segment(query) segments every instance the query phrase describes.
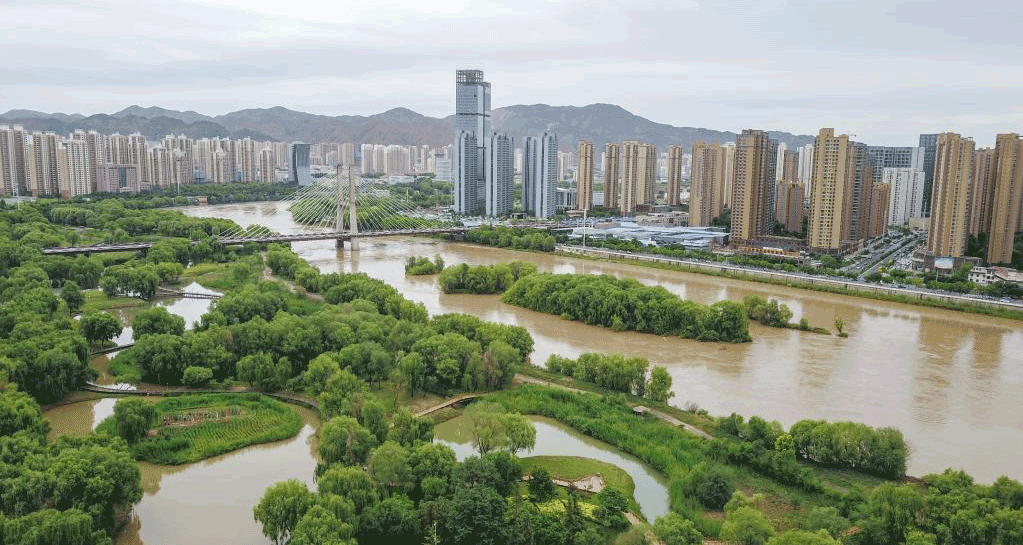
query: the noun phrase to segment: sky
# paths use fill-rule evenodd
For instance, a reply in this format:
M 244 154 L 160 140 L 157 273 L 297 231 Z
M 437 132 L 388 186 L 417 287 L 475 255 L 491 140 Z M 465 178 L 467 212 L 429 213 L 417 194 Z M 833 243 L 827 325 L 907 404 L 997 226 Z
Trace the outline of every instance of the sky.
M 324 115 L 371 115 L 399 106 L 440 118 L 454 111 L 454 71 L 460 68 L 482 69 L 492 86 L 493 108 L 518 104 L 575 105 L 610 102 L 659 123 L 736 131 L 753 128 L 811 134 L 827 126 L 874 145 L 916 145 L 918 134 L 951 131 L 974 137 L 980 147 L 993 144 L 995 133 L 1023 131 L 1023 6 L 1015 0 L 990 1 L 774 0 L 735 2 L 728 0 L 572 0 L 564 2 L 399 0 L 321 2 L 305 0 L 163 0 L 155 3 L 132 0 L 0 0 L 0 112 L 15 108 L 68 113 L 112 113 L 134 104 L 218 115 L 241 109 L 279 106 Z

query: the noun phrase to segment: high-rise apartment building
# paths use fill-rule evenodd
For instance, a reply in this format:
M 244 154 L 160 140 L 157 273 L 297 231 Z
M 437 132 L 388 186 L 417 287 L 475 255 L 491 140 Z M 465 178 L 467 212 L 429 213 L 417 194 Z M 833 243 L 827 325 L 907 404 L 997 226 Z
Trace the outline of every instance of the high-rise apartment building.
M 785 150 L 783 153 L 779 152 L 780 160 L 778 167 L 778 181 L 799 182 L 799 153 L 796 151 L 789 151 Z
M 496 134 L 491 136 L 485 150 L 486 155 L 484 161 L 486 166 L 485 189 L 485 215 L 493 217 L 505 216 L 511 213 L 513 205 L 514 175 L 514 139 L 505 134 Z
M 814 148 L 812 144 L 808 144 L 798 149 L 798 181 L 803 184 L 807 195 L 811 194 L 811 186 L 813 175 L 813 168 Z
M 730 243 L 740 245 L 756 241 L 762 236 L 770 234 L 773 228 L 775 207 L 775 185 L 777 161 L 777 142 L 769 138 L 765 131 L 746 129 L 736 138 L 732 190 L 731 225 Z
M 27 133 L 21 125 L 0 125 L 0 181 L 2 181 L 2 190 L 4 194 L 15 196 L 29 195 L 32 191 L 28 174 Z
M 780 181 L 776 183 L 775 220 L 783 224 L 786 231 L 793 233 L 801 232 L 804 215 L 803 206 L 804 194 L 802 185 L 797 182 L 789 181 Z
M 989 233 L 991 229 L 995 180 L 997 163 L 996 158 L 995 148 L 985 148 L 975 150 L 973 164 L 974 164 L 970 200 L 970 208 L 968 233 L 975 236 L 981 233 Z
M 620 208 L 623 215 L 634 214 L 637 204 L 652 205 L 655 201 L 655 187 L 657 172 L 657 163 L 658 159 L 656 146 L 636 141 L 625 141 L 622 148 L 621 163 L 621 193 Z
M 457 213 L 463 215 L 475 215 L 482 214 L 484 205 L 482 187 L 477 181 L 476 174 L 482 158 L 478 155 L 479 149 L 475 132 L 469 131 L 460 131 L 454 143 L 454 150 L 451 167 L 451 175 L 454 183 L 453 192 L 453 210 Z
M 276 170 L 274 158 L 274 154 L 272 148 L 267 148 L 260 151 L 259 156 L 259 180 L 263 183 L 272 183 L 276 182 Z
M 554 216 L 556 201 L 557 177 L 557 162 L 558 145 L 557 136 L 552 133 L 546 133 L 539 137 L 525 137 L 523 164 L 523 211 L 537 218 L 548 218 Z
M 938 256 L 958 257 L 963 255 L 967 243 L 970 188 L 973 171 L 972 163 L 975 145 L 972 139 L 966 138 L 954 133 L 939 134 L 936 140 L 934 165 L 933 190 L 931 202 L 931 216 L 927 249 Z
M 810 216 L 808 223 L 808 246 L 810 250 L 819 253 L 841 253 L 848 236 L 848 202 L 847 193 L 851 192 L 852 180 L 854 173 L 855 153 L 847 135 L 835 136 L 833 128 L 821 128 L 814 145 L 813 174 L 811 183 Z
M 294 142 L 289 146 L 289 182 L 304 186 L 312 185 L 309 154 L 310 150 L 310 143 Z
M 733 183 L 735 162 L 735 156 L 736 146 L 734 142 L 727 142 L 721 145 L 724 150 L 724 183 L 723 196 L 724 208 L 731 208 L 732 202 Z
M 59 191 L 63 199 L 92 193 L 90 178 L 94 175 L 94 170 L 90 161 L 90 153 L 88 144 L 85 139 L 71 139 L 61 145 L 58 156 L 60 176 Z
M 667 169 L 667 177 L 666 200 L 667 204 L 674 207 L 680 205 L 680 196 L 682 183 L 684 155 L 681 145 L 669 145 L 668 149 L 666 171 Z
M 1019 228 L 1021 209 L 1023 205 L 1023 141 L 1017 133 L 997 135 L 995 148 L 996 162 L 990 233 L 988 239 L 987 262 L 992 263 L 1011 263 L 1015 233 Z
M 593 192 L 593 185 L 594 147 L 592 142 L 580 140 L 578 146 L 578 165 L 576 171 L 577 209 L 582 210 L 588 210 L 592 208 Z
M 937 141 L 940 134 L 921 134 L 919 137 L 919 147 L 923 149 L 923 168 L 925 176 L 923 207 L 923 212 L 925 217 L 931 217 L 933 188 L 935 172 L 936 161 Z
M 621 145 L 613 142 L 608 142 L 605 147 L 604 156 L 602 163 L 604 195 L 604 208 L 611 209 L 618 209 L 620 194 L 621 158 Z
M 889 204 L 887 216 L 889 224 L 900 226 L 907 223 L 910 218 L 922 218 L 922 202 L 925 177 L 923 170 L 916 168 L 883 168 L 882 173 L 882 183 L 889 185 Z
M 60 147 L 60 141 L 57 135 L 51 132 L 42 133 L 33 132 L 26 146 L 26 161 L 28 169 L 29 183 L 33 196 L 52 195 L 59 195 L 59 173 L 60 165 L 58 158 Z
M 859 241 L 869 238 L 871 202 L 873 178 L 873 167 L 866 145 L 859 143 L 852 143 L 850 159 L 853 170 L 851 177 L 852 182 L 851 191 L 846 193 L 848 201 L 848 238 L 852 241 Z
M 709 144 L 699 140 L 693 142 L 692 153 L 692 166 L 690 182 L 689 226 L 709 226 L 712 220 L 720 215 L 724 208 L 724 174 L 726 149 L 716 142 Z
M 484 76 L 482 70 L 457 70 L 456 76 L 455 125 L 456 137 L 455 148 L 460 154 L 453 162 L 459 163 L 458 167 L 453 166 L 455 177 L 455 190 L 463 193 L 455 198 L 455 212 L 462 214 L 479 213 L 483 206 L 485 170 L 486 144 L 491 134 L 491 93 L 490 84 L 483 80 Z M 472 136 L 472 141 L 477 148 L 474 152 L 465 148 L 468 136 Z M 471 163 L 475 164 L 475 172 L 460 168 Z
M 871 190 L 869 224 L 866 234 L 866 238 L 873 238 L 881 236 L 885 234 L 890 220 L 888 214 L 890 206 L 890 199 L 891 185 L 883 183 L 873 183 Z
M 873 183 L 883 183 L 884 168 L 910 168 L 923 170 L 924 166 L 925 149 L 921 147 L 868 146 L 867 150 L 873 169 Z

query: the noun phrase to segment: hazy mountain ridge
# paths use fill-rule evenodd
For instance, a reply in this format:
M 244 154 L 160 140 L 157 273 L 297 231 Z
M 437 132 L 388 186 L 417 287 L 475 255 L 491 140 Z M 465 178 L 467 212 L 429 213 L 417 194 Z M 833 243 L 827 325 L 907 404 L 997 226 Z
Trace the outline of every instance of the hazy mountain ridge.
M 155 141 L 168 134 L 183 134 L 193 138 L 216 137 L 250 138 L 262 140 L 319 142 L 354 142 L 358 143 L 443 146 L 453 141 L 454 115 L 435 119 L 401 107 L 370 116 L 328 116 L 295 111 L 282 107 L 247 109 L 211 117 L 192 111 L 185 112 L 135 105 L 110 115 L 50 114 L 28 110 L 12 110 L 0 116 L 0 122 L 22 124 L 29 130 L 49 130 L 63 135 L 77 129 L 96 130 L 102 133 L 140 133 Z M 678 127 L 652 121 L 612 104 L 593 104 L 579 107 L 537 104 L 511 106 L 493 110 L 493 128 L 500 132 L 506 132 L 518 141 L 527 136 L 541 134 L 553 123 L 562 151 L 575 150 L 579 139 L 592 140 L 598 153 L 608 141 L 619 142 L 632 139 L 653 143 L 662 151 L 670 144 L 681 144 L 688 152 L 694 140 L 726 142 L 735 140 L 735 132 L 692 127 Z M 771 136 L 793 148 L 813 142 L 813 136 L 771 131 Z

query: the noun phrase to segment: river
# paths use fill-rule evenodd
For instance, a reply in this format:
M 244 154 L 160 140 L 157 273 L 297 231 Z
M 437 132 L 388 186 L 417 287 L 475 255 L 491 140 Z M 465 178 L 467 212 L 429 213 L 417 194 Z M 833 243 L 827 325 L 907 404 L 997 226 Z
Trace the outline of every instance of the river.
M 536 430 L 535 448 L 527 452 L 520 452 L 518 456 L 579 456 L 606 462 L 625 470 L 633 479 L 635 486 L 634 496 L 645 518 L 651 522 L 667 513 L 669 508 L 669 497 L 666 479 L 638 459 L 607 444 L 589 437 L 555 420 L 538 416 L 529 416 Z M 435 426 L 434 430 L 435 440 L 451 447 L 460 461 L 477 453 L 472 445 L 471 432 L 466 416 L 460 416 Z
M 1023 323 L 1011 320 L 695 274 L 409 237 L 362 240 L 360 252 L 338 252 L 331 241 L 295 243 L 293 249 L 323 272 L 362 272 L 390 283 L 411 300 L 423 303 L 430 313 L 464 312 L 497 322 L 525 326 L 536 340 L 533 362 L 542 365 L 551 353 L 572 357 L 589 351 L 616 352 L 648 358 L 652 364 L 667 367 L 674 381 L 672 403 L 681 407 L 690 401 L 716 415 L 756 414 L 789 426 L 801 419 L 851 420 L 875 426 L 894 426 L 903 431 L 911 448 L 909 473 L 920 475 L 950 467 L 965 469 L 981 482 L 990 482 L 1002 474 L 1023 480 L 1019 451 L 1023 430 Z M 707 304 L 726 299 L 740 301 L 747 293 L 774 298 L 790 307 L 796 321 L 805 316 L 812 325 L 832 329 L 835 317 L 844 319 L 848 339 L 750 324 L 754 342 L 738 345 L 707 343 L 628 332 L 618 333 L 503 304 L 497 296 L 449 295 L 440 294 L 435 277 L 404 277 L 403 264 L 409 255 L 440 256 L 448 263 L 488 264 L 520 259 L 534 261 L 542 272 L 625 275 L 649 285 L 659 285 L 687 299 Z M 228 218 L 242 225 L 263 224 L 284 233 L 297 231 L 284 203 L 250 203 L 180 208 L 191 216 Z

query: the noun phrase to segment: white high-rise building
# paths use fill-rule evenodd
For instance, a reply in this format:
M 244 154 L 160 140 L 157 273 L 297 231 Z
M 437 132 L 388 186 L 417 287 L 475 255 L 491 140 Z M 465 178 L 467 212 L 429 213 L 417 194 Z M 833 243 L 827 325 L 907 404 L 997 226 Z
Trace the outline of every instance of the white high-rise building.
M 902 225 L 911 218 L 922 218 L 922 214 L 925 174 L 921 168 L 883 168 L 883 183 L 890 185 L 889 214 L 889 223 L 895 225 Z
M 779 182 L 783 180 L 784 172 L 784 159 L 787 148 L 787 144 L 779 141 L 778 146 L 776 162 L 776 174 L 774 182 Z M 795 180 L 786 180 L 790 182 Z
M 514 180 L 514 170 L 513 157 L 514 139 L 505 134 L 495 134 L 490 137 L 485 149 L 486 154 L 484 162 L 486 168 L 485 185 L 485 215 L 495 217 L 508 215 L 512 211 Z
M 454 183 L 453 192 L 453 211 L 458 214 L 465 215 L 477 215 L 481 213 L 483 208 L 480 197 L 480 184 L 477 174 L 480 161 L 475 133 L 468 131 L 460 131 L 454 143 L 454 152 L 451 164 L 451 174 Z
M 552 133 L 546 133 L 539 137 L 526 137 L 523 160 L 523 208 L 525 212 L 537 218 L 551 218 L 555 212 L 558 169 L 558 147 L 557 136 Z
M 812 180 L 814 147 L 811 143 L 799 148 L 798 169 L 798 182 L 804 186 L 804 195 L 810 195 L 812 190 L 811 184 Z
M 94 174 L 94 170 L 91 162 L 89 146 L 85 139 L 73 139 L 63 143 L 60 155 L 61 169 L 61 196 L 66 198 L 92 193 L 91 179 Z
M 483 79 L 483 72 L 479 70 L 458 70 L 456 74 L 455 153 L 452 163 L 452 167 L 455 186 L 455 212 L 466 215 L 479 214 L 484 207 L 484 200 L 485 160 L 487 156 L 485 148 L 491 134 L 491 93 L 490 84 Z M 466 148 L 470 138 L 477 149 L 471 150 Z M 476 167 L 474 171 L 467 168 L 471 163 Z

